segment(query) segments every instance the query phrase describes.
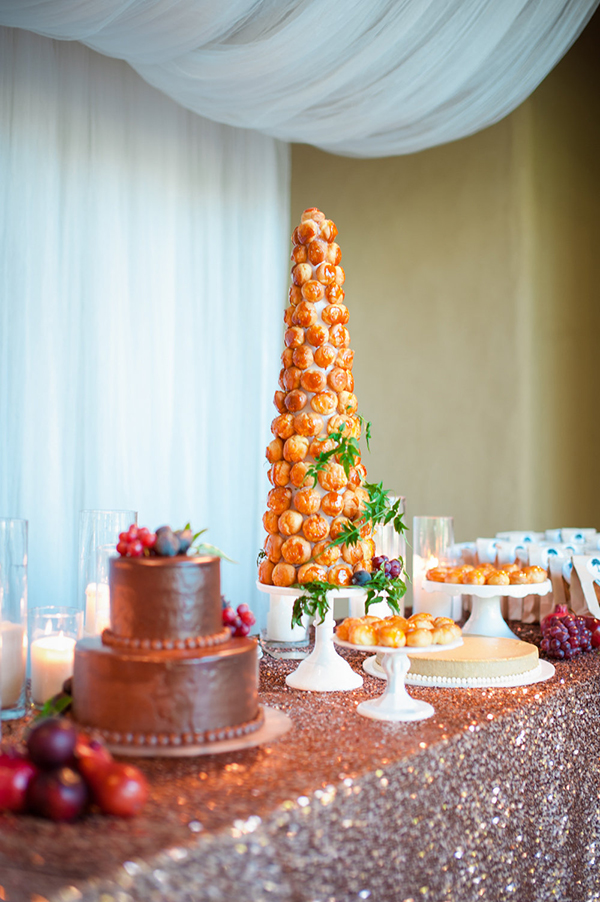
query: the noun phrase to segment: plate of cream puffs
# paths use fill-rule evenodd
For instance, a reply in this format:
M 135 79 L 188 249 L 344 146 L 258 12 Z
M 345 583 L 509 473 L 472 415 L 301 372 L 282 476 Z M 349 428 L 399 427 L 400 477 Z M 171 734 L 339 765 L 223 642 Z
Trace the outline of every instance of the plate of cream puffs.
M 478 565 L 440 566 L 427 570 L 423 586 L 429 591 L 443 591 L 449 594 L 468 594 L 489 597 L 500 595 L 524 596 L 528 594 L 547 594 L 552 587 L 546 570 L 538 566 L 520 566 L 516 563 L 505 564 L 497 567 L 487 563 Z
M 403 651 L 407 653 L 422 651 L 448 650 L 458 647 L 462 644 L 462 635 L 460 627 L 450 618 L 433 616 L 427 613 L 416 613 L 407 618 L 396 614 L 384 618 L 368 615 L 358 618 L 347 617 L 337 628 L 334 639 L 337 644 L 343 647 L 362 650 L 388 652 Z

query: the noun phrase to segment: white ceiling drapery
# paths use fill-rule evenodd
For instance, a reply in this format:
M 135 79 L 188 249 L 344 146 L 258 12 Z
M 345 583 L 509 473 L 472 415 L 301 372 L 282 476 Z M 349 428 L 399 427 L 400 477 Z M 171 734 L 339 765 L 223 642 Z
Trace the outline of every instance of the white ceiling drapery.
M 359 0 L 114 0 L 0 0 L 0 24 L 29 30 L 58 39 L 77 40 L 106 55 L 126 60 L 146 81 L 192 111 L 218 122 L 259 131 L 283 140 L 313 144 L 334 153 L 370 157 L 409 153 L 463 137 L 500 120 L 518 106 L 538 85 L 569 48 L 593 13 L 600 0 Z

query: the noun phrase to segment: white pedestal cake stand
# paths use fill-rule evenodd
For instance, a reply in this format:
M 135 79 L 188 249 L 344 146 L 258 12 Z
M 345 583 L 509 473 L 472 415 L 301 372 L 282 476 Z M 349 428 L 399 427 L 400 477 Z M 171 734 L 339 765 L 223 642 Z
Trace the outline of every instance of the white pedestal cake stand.
M 333 640 L 335 622 L 333 616 L 333 603 L 335 599 L 354 599 L 360 596 L 366 598 L 366 591 L 358 587 L 339 587 L 326 591 L 329 608 L 322 623 L 316 617 L 315 624 L 315 645 L 311 654 L 300 663 L 297 669 L 286 677 L 286 683 L 292 688 L 301 690 L 322 692 L 352 690 L 363 685 L 363 677 L 354 671 L 345 659 L 336 652 Z M 293 602 L 304 593 L 302 589 L 278 587 L 257 583 L 258 589 L 266 594 L 290 598 L 290 622 L 292 616 Z
M 384 646 L 357 646 L 337 638 L 333 641 L 339 646 L 368 653 L 378 652 L 383 654 L 381 665 L 387 677 L 385 692 L 377 698 L 361 702 L 357 708 L 357 712 L 367 718 L 391 722 L 417 721 L 429 718 L 435 713 L 432 704 L 413 698 L 406 692 L 405 679 L 410 667 L 409 654 L 440 652 L 454 649 L 462 645 L 462 638 L 446 645 L 435 645 L 419 648 L 412 647 L 392 648 Z
M 478 585 L 445 583 L 423 580 L 423 586 L 427 592 L 441 592 L 451 595 L 472 595 L 472 609 L 470 617 L 462 628 L 463 635 L 474 635 L 505 638 L 519 638 L 508 626 L 502 615 L 501 608 L 501 597 L 523 598 L 529 595 L 547 595 L 552 589 L 552 584 L 550 580 L 535 584 L 497 586 L 491 585 Z

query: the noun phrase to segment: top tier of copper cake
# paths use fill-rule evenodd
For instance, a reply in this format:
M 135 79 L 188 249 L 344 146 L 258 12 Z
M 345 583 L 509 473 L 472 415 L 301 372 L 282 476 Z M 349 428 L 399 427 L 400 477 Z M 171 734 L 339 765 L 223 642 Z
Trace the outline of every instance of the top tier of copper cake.
M 193 637 L 212 636 L 222 631 L 222 622 L 220 590 L 220 559 L 215 556 L 178 556 L 172 557 L 133 558 L 125 557 L 110 559 L 110 614 L 112 635 L 123 639 L 184 640 Z

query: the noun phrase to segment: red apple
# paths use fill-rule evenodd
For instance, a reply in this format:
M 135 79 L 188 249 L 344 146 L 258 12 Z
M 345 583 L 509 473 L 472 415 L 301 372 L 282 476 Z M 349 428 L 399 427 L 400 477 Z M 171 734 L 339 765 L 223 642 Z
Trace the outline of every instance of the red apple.
M 592 648 L 600 648 L 600 624 L 592 631 L 591 642 Z
M 91 739 L 82 733 L 78 733 L 77 739 L 74 751 L 75 765 L 86 781 L 92 785 L 96 780 L 101 778 L 108 766 L 112 764 L 114 760 L 111 754 L 101 741 L 95 739 Z
M 27 786 L 38 772 L 37 767 L 28 759 L 11 746 L 0 754 L 0 809 L 15 812 L 23 812 L 26 808 Z
M 139 813 L 143 807 L 149 795 L 149 788 L 146 778 L 139 769 L 134 766 L 113 761 L 93 783 L 93 790 L 94 798 L 103 814 L 114 815 L 122 817 L 130 817 Z

